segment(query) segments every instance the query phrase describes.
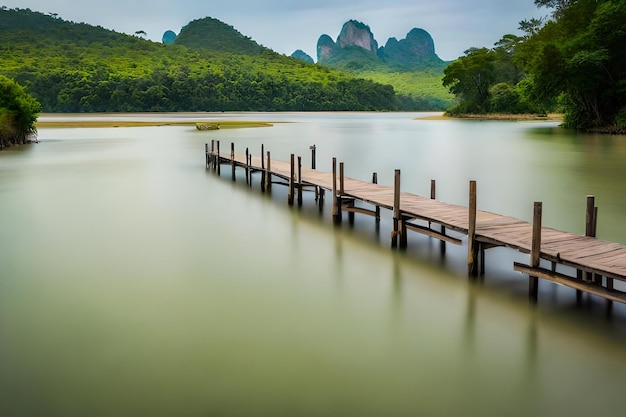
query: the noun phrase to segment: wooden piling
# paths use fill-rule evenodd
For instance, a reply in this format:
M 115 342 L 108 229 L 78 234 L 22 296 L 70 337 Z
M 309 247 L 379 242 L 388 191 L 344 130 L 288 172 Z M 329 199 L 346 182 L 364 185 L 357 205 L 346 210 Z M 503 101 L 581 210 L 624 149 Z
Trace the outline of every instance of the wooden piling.
M 210 162 L 212 167 L 214 168 L 215 162 L 215 154 L 214 156 L 215 148 L 215 139 L 211 140 L 211 160 Z
M 303 203 L 303 197 L 302 176 L 302 157 L 298 156 L 298 185 L 298 206 L 301 207 Z
M 295 155 L 291 153 L 290 162 L 290 173 L 288 195 L 288 204 L 293 206 L 294 202 L 294 192 L 295 184 L 294 186 L 295 166 Z
M 210 164 L 210 156 L 209 152 L 208 143 L 205 143 L 205 168 L 208 168 Z
M 606 287 L 609 291 L 613 291 L 614 289 L 614 279 L 612 278 L 607 277 L 606 281 Z M 606 303 L 607 314 L 611 314 L 613 306 L 613 301 L 607 298 Z
M 233 182 L 236 181 L 236 173 L 235 154 L 235 146 L 233 142 L 231 142 L 231 158 L 232 176 L 232 180 Z
M 585 236 L 590 236 L 595 237 L 595 216 L 597 212 L 595 205 L 595 197 L 588 194 L 586 202 L 585 230 Z M 578 269 L 577 274 L 578 278 L 584 281 L 589 282 L 593 280 L 593 274 L 590 272 L 586 272 Z M 583 291 L 579 290 L 576 290 L 576 295 L 578 304 L 580 304 L 582 300 Z
M 252 155 L 251 152 L 248 156 L 248 167 L 249 185 L 251 188 L 252 184 Z
M 585 236 L 595 237 L 594 229 L 595 219 L 595 197 L 591 195 L 587 195 L 586 213 Z
M 337 224 L 341 223 L 341 213 L 337 203 L 337 158 L 333 158 L 333 223 Z
M 246 148 L 245 154 L 246 160 L 245 172 L 246 178 L 246 184 L 250 185 L 251 184 L 250 171 L 250 159 L 249 148 Z
M 333 209 L 332 213 L 333 217 L 333 222 L 336 224 L 341 224 L 341 209 L 338 198 L 337 193 L 337 161 L 335 157 L 333 157 L 332 162 L 333 190 L 332 188 L 333 196 Z
M 542 202 L 535 202 L 534 205 L 533 221 L 531 250 L 530 259 L 530 265 L 532 269 L 538 268 L 540 264 L 541 241 L 542 219 Z M 529 278 L 529 298 L 532 303 L 536 303 L 538 299 L 538 277 L 530 275 Z
M 431 179 L 431 183 L 430 198 L 433 200 L 437 199 L 436 198 L 436 181 L 435 179 Z M 440 251 L 443 256 L 446 252 L 446 241 L 442 239 L 440 239 Z M 441 235 L 445 235 L 446 233 L 446 227 L 442 225 L 440 227 L 440 231 Z M 429 228 L 431 225 L 429 221 L 429 223 Z
M 265 156 L 264 148 L 264 144 L 262 144 L 261 147 L 261 176 L 261 191 L 265 193 L 266 187 L 266 176 L 267 174 L 265 170 L 265 163 L 264 154 Z
M 218 139 L 217 144 L 217 148 L 216 165 L 217 175 L 220 176 L 221 174 L 221 170 L 220 151 L 220 142 Z
M 472 277 L 476 277 L 478 274 L 478 245 L 476 241 L 476 226 L 477 204 L 477 192 L 476 181 L 470 181 L 469 204 L 468 240 L 468 274 Z
M 344 163 L 342 162 L 340 162 L 339 167 L 340 174 L 339 191 L 339 195 L 342 196 L 344 195 Z
M 401 220 L 400 207 L 400 198 L 401 176 L 401 171 L 397 168 L 394 173 L 394 196 L 393 219 L 393 230 L 391 236 L 391 248 L 398 248 L 398 240 L 400 231 L 399 229 Z
M 271 182 L 272 177 L 271 170 L 271 158 L 270 151 L 267 151 L 267 171 L 265 179 L 265 188 L 267 192 L 271 192 L 271 188 L 272 180 Z
M 409 219 L 405 218 L 407 217 L 401 216 L 400 221 L 400 231 L 399 248 L 403 250 L 407 248 L 408 246 L 407 220 Z
M 315 170 L 316 168 L 316 146 L 314 143 L 310 148 L 312 153 L 311 166 L 311 168 Z
M 375 208 L 375 214 L 376 224 L 378 225 L 380 222 L 380 217 L 381 209 L 379 205 L 376 205 Z M 372 182 L 374 184 L 378 184 L 378 176 L 376 172 L 373 173 Z

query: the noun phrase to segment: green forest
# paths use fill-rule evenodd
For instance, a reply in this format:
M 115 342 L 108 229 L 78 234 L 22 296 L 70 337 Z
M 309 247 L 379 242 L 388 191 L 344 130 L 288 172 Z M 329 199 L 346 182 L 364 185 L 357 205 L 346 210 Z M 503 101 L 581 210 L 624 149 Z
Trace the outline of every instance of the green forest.
M 532 19 L 519 22 L 523 36 L 506 35 L 492 48 L 471 48 L 444 70 L 443 84 L 457 97 L 457 104 L 447 112 L 454 115 L 494 113 L 539 113 L 556 112 L 565 113 L 564 126 L 584 131 L 598 131 L 614 133 L 626 133 L 626 23 L 626 0 L 535 0 L 536 6 L 550 9 L 551 15 L 543 19 Z
M 422 102 L 398 95 L 392 86 L 368 80 L 278 54 L 241 35 L 229 26 L 209 18 L 191 22 L 171 46 L 81 23 L 67 22 L 57 17 L 27 10 L 6 8 L 0 11 L 0 74 L 14 79 L 40 102 L 44 112 L 97 112 L 186 111 L 362 111 L 419 110 Z M 202 41 L 195 32 L 203 25 L 211 25 L 211 38 Z
M 206 18 L 188 23 L 171 45 L 167 45 L 124 34 L 82 23 L 68 22 L 53 14 L 47 15 L 27 9 L 0 9 L 0 73 L 3 92 L 14 91 L 17 101 L 3 97 L 0 106 L 0 125 L 4 144 L 26 138 L 33 127 L 28 121 L 36 112 L 249 111 L 344 111 L 446 110 L 452 115 L 503 113 L 564 113 L 564 126 L 586 131 L 626 133 L 626 32 L 623 28 L 626 20 L 626 0 L 534 0 L 538 7 L 547 9 L 548 17 L 520 21 L 521 36 L 506 33 L 492 48 L 472 47 L 443 70 L 443 80 L 437 68 L 421 71 L 384 71 L 363 61 L 360 67 L 341 70 L 309 63 L 273 52 L 216 19 Z M 451 102 L 442 85 L 455 97 L 454 105 L 449 107 Z M 29 116 L 21 120 L 17 113 L 24 108 Z

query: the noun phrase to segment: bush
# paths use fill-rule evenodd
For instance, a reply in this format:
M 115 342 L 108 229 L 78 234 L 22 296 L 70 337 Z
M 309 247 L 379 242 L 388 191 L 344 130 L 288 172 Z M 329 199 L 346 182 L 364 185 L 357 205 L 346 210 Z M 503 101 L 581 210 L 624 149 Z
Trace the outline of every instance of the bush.
M 36 134 L 36 129 L 35 124 L 38 115 L 41 111 L 41 107 L 40 103 L 27 93 L 24 88 L 14 81 L 6 77 L 0 75 L 0 149 L 13 145 L 26 143 L 32 135 Z

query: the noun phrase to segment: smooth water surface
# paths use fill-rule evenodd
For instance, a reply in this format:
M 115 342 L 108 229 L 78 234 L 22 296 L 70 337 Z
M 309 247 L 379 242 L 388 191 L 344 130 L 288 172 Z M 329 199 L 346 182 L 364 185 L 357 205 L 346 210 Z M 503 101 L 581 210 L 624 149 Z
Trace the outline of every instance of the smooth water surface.
M 221 178 L 204 168 L 204 145 L 212 139 L 258 154 L 263 143 L 276 159 L 287 160 L 292 152 L 302 156 L 304 165 L 310 164 L 309 145 L 317 145 L 317 169 L 330 170 L 332 156 L 345 162 L 347 176 L 369 180 L 376 170 L 380 183 L 393 184 L 393 169 L 402 169 L 402 190 L 429 195 L 431 179 L 437 179 L 437 198 L 466 206 L 469 179 L 478 180 L 478 208 L 530 220 L 533 201 L 544 201 L 544 225 L 584 233 L 586 195 L 594 193 L 599 210 L 598 237 L 626 244 L 625 137 L 575 135 L 552 122 L 496 122 L 415 120 L 419 113 L 241 114 L 202 115 L 206 118 L 276 121 L 271 127 L 197 132 L 193 126 L 80 129 L 40 129 L 40 143 L 0 152 L 0 416 L 284 416 L 621 415 L 626 406 L 626 309 L 615 304 L 612 319 L 606 319 L 604 301 L 590 297 L 578 308 L 574 291 L 541 281 L 539 306 L 532 308 L 527 301 L 527 277 L 511 271 L 514 260 L 527 261 L 527 256 L 502 248 L 487 252 L 487 274 L 483 283 L 469 283 L 466 276 L 466 247 L 450 247 L 442 259 L 437 241 L 411 234 L 406 254 L 389 250 L 390 214 L 385 212 L 378 234 L 371 218 L 358 217 L 355 226 L 332 227 L 329 202 L 321 215 L 309 193 L 301 210 L 287 207 L 285 187 L 275 186 L 271 196 L 260 192 L 257 175 L 252 188 L 246 187 L 242 171 L 234 184 L 225 168 Z M 182 115 L 128 115 L 124 118 L 199 118 Z

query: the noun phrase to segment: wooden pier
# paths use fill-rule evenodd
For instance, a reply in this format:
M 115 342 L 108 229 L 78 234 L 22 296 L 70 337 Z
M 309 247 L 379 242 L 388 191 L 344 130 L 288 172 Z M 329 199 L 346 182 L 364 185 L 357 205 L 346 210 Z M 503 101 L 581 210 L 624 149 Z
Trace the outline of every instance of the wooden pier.
M 528 264 L 514 262 L 513 269 L 529 276 L 529 297 L 532 302 L 537 302 L 539 278 L 575 289 L 579 301 L 584 292 L 606 299 L 609 312 L 614 301 L 626 304 L 626 292 L 614 287 L 615 280 L 626 282 L 626 246 L 596 239 L 597 209 L 593 195 L 587 197 L 586 230 L 585 236 L 541 226 L 542 202 L 534 203 L 533 223 L 477 209 L 477 183 L 470 180 L 468 206 L 451 205 L 436 199 L 436 183 L 432 179 L 430 198 L 401 191 L 401 170 L 395 170 L 394 186 L 377 184 L 377 174 L 373 173 L 372 182 L 344 177 L 344 165 L 333 158 L 331 172 L 322 172 L 315 169 L 315 146 L 311 146 L 312 156 L 312 168 L 302 168 L 301 158 L 292 154 L 289 162 L 272 160 L 270 152 L 261 147 L 261 157 L 254 157 L 247 148 L 244 154 L 236 153 L 232 142 L 228 153 L 221 152 L 219 140 L 205 145 L 206 167 L 220 174 L 222 165 L 229 166 L 233 182 L 237 168 L 245 169 L 246 182 L 252 185 L 252 173 L 261 173 L 261 190 L 271 191 L 272 184 L 280 184 L 288 187 L 288 203 L 302 205 L 304 189 L 315 191 L 316 201 L 322 208 L 326 192 L 331 193 L 333 221 L 338 225 L 343 219 L 344 211 L 352 223 L 356 213 L 374 217 L 378 225 L 382 208 L 392 212 L 391 247 L 400 249 L 407 248 L 409 230 L 441 240 L 441 252 L 445 253 L 446 243 L 462 245 L 464 240 L 453 235 L 467 236 L 469 277 L 475 277 L 485 272 L 485 250 L 496 247 L 507 247 L 530 255 Z M 566 266 L 571 273 L 557 272 L 558 265 Z

